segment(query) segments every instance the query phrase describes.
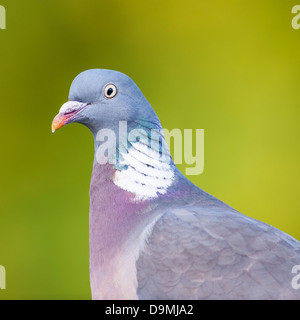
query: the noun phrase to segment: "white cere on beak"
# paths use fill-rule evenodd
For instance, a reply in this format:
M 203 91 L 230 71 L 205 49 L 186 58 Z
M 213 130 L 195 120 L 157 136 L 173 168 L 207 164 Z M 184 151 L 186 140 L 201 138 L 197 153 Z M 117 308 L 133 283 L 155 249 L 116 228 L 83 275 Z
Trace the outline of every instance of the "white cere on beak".
M 77 101 L 69 101 L 65 103 L 64 103 L 61 108 L 60 107 L 59 113 L 63 113 L 65 114 L 73 112 L 80 109 L 86 105 L 86 103 L 82 103 Z

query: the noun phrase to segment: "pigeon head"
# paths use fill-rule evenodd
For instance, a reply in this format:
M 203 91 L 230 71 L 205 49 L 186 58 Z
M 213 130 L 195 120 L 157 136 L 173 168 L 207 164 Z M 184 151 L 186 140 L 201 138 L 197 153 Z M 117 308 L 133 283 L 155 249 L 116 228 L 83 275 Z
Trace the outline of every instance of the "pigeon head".
M 53 119 L 52 128 L 53 133 L 57 129 L 69 123 L 80 123 L 88 127 L 92 132 L 95 137 L 98 131 L 104 128 L 116 129 L 120 121 L 127 121 L 128 126 L 134 127 L 138 123 L 142 123 L 148 119 L 152 120 L 156 127 L 160 127 L 159 121 L 153 109 L 135 83 L 126 75 L 117 71 L 101 69 L 92 69 L 80 73 L 74 80 L 71 86 L 69 94 L 69 101 L 64 104 L 60 109 L 59 114 Z
M 95 145 L 95 164 L 101 172 L 107 171 L 111 167 L 111 173 L 114 184 L 122 189 L 134 194 L 134 202 L 155 197 L 161 194 L 165 194 L 169 186 L 173 183 L 174 175 L 174 169 L 173 164 L 160 122 L 155 112 L 138 87 L 128 76 L 116 71 L 100 69 L 93 69 L 82 72 L 75 78 L 70 88 L 69 99 L 61 108 L 58 115 L 54 119 L 52 125 L 52 131 L 72 122 L 80 123 L 88 127 L 93 134 Z M 147 187 L 147 180 L 152 179 L 154 183 L 151 188 Z

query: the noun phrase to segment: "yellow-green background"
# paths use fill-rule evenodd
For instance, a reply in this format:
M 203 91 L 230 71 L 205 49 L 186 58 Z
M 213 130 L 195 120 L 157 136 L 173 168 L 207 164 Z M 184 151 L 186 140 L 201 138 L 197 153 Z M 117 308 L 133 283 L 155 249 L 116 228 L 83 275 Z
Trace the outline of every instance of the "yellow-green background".
M 291 28 L 291 8 L 298 2 L 284 0 L 220 1 L 189 0 L 185 1 L 63 0 L 0 0 L 0 4 L 6 6 L 7 30 L 0 30 L 0 166 L 1 170 L 0 201 L 0 265 L 5 266 L 7 274 L 7 290 L 0 290 L 0 299 L 90 299 L 88 255 L 88 217 L 89 197 L 88 193 L 93 157 L 93 143 L 91 134 L 85 127 L 75 124 L 62 128 L 53 135 L 50 129 L 51 122 L 61 105 L 67 100 L 69 87 L 74 77 L 83 70 L 91 68 L 105 68 L 118 70 L 127 74 L 136 82 L 155 109 L 165 128 L 205 128 L 205 168 L 202 175 L 188 177 L 197 185 L 245 214 L 271 224 L 300 239 L 299 187 L 299 137 L 300 31 Z

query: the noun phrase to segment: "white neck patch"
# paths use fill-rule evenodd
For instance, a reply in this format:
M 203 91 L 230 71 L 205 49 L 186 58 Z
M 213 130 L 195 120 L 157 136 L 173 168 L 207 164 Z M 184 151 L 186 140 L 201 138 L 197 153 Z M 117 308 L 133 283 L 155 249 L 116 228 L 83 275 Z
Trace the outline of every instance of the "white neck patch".
M 170 164 L 161 160 L 158 152 L 141 142 L 135 142 L 128 150 L 128 152 L 120 153 L 124 160 L 120 160 L 120 164 L 128 166 L 127 170 L 117 170 L 114 175 L 113 182 L 119 187 L 135 195 L 135 201 L 145 200 L 158 197 L 161 194 L 165 194 L 174 181 L 174 172 Z

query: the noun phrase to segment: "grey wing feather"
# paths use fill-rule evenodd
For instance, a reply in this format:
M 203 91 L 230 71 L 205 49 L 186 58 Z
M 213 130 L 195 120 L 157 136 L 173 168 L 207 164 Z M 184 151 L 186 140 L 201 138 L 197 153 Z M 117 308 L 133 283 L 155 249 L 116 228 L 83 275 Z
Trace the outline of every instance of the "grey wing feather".
M 245 216 L 233 210 L 218 208 L 204 208 L 193 206 L 169 210 L 157 221 L 137 262 L 138 294 L 141 299 L 300 299 L 300 291 L 292 288 L 291 282 L 294 275 L 291 271 L 294 265 L 300 264 L 300 245 L 298 241 L 273 227 Z

